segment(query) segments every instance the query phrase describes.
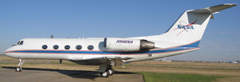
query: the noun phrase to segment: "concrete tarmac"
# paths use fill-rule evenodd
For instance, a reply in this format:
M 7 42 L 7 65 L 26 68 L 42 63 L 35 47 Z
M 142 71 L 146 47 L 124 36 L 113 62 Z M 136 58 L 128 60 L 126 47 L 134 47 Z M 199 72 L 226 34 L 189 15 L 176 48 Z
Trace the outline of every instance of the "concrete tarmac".
M 15 72 L 15 68 L 9 67 L 2 67 L 4 68 L 0 68 L 0 82 L 144 82 L 143 77 L 143 76 L 139 74 L 135 74 L 128 72 L 117 72 L 113 75 L 106 78 L 100 77 L 99 73 L 98 72 L 90 71 L 77 71 L 61 70 L 57 70 L 41 69 L 23 68 L 23 71 L 21 72 Z

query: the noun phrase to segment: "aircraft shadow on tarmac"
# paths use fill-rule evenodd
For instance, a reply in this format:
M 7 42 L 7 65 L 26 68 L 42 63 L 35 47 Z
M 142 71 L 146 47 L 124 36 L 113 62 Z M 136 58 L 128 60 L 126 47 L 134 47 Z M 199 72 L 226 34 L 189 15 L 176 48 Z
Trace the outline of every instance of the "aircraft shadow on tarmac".
M 94 80 L 96 78 L 100 78 L 98 77 L 103 78 L 105 77 L 101 77 L 97 71 L 93 71 L 79 70 L 62 70 L 48 69 L 33 68 L 28 68 L 24 67 L 22 72 L 24 73 L 25 70 L 29 70 L 42 71 L 47 71 L 52 72 L 52 71 L 61 73 L 62 74 L 75 78 L 89 79 Z M 115 71 L 114 75 L 115 74 L 134 74 L 136 73 L 129 72 Z M 15 71 L 16 67 L 3 67 L 1 68 L 8 69 L 14 69 Z M 109 77 L 111 77 L 110 75 Z

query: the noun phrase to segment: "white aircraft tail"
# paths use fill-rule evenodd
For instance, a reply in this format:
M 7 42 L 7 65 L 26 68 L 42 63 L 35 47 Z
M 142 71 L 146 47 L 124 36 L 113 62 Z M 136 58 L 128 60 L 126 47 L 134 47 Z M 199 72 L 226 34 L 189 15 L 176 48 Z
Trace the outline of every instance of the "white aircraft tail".
M 213 14 L 218 13 L 218 11 L 226 9 L 237 5 L 235 4 L 221 4 L 223 5 L 212 6 L 214 7 L 209 7 L 201 9 L 193 10 L 188 10 L 183 13 L 180 17 L 172 26 L 168 31 L 159 37 L 159 38 L 166 39 L 163 41 L 168 41 L 174 43 L 182 44 L 186 44 L 195 43 L 191 45 L 194 46 L 198 46 L 199 43 L 203 35 L 208 23 L 210 18 L 213 19 L 214 19 Z M 151 38 L 153 38 L 152 36 Z

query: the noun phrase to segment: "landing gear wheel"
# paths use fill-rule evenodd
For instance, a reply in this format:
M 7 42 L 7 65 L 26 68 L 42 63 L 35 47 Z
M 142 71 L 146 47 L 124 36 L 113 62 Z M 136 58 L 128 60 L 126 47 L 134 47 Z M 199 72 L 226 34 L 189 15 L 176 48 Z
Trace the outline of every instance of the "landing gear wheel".
M 100 73 L 101 77 L 108 77 L 109 76 L 109 72 L 102 72 Z
M 22 70 L 22 68 L 21 67 L 17 67 L 15 71 L 17 72 L 21 72 Z
M 112 68 L 108 70 L 109 74 L 109 75 L 113 75 L 114 74 L 114 70 Z

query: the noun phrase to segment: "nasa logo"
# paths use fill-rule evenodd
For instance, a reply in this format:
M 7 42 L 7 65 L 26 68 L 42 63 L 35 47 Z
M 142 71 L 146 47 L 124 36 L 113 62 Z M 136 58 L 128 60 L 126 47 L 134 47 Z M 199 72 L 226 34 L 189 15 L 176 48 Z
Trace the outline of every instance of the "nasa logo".
M 194 29 L 192 25 L 178 25 L 178 29 Z
M 133 40 L 117 40 L 116 43 L 133 43 Z
M 189 32 L 186 30 L 194 29 L 194 27 L 192 25 L 196 23 L 198 19 L 192 23 L 188 24 L 186 22 L 182 21 L 180 21 L 180 23 L 176 29 L 173 30 L 182 29 L 184 29 L 179 33 L 177 35 L 177 36 L 181 34 L 184 30 L 187 32 Z

